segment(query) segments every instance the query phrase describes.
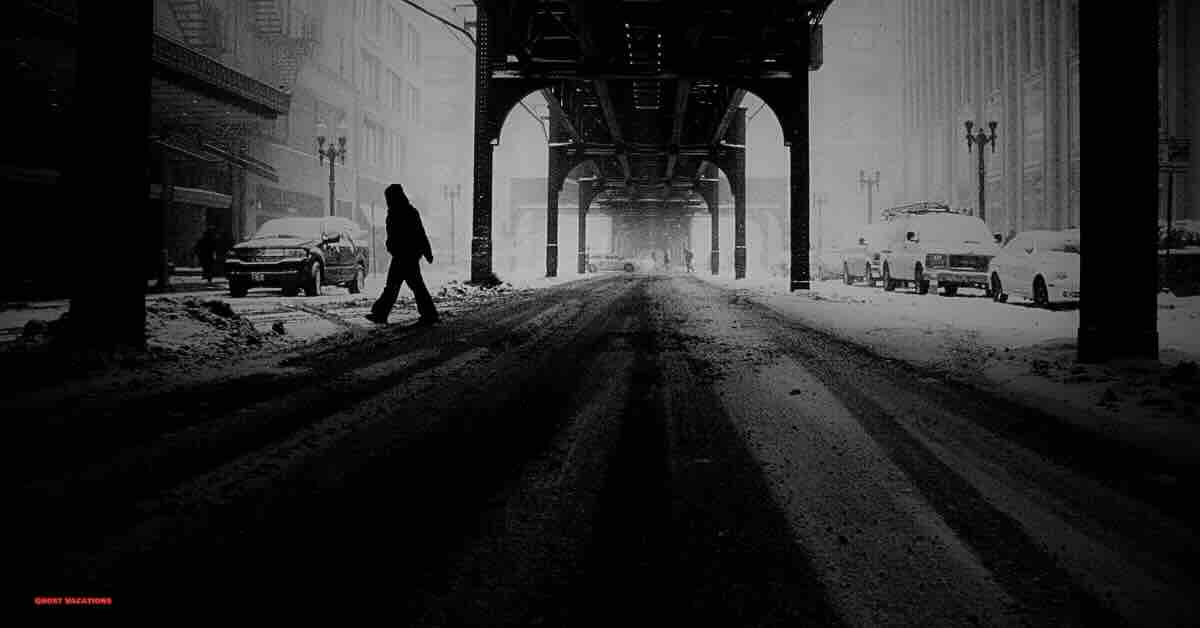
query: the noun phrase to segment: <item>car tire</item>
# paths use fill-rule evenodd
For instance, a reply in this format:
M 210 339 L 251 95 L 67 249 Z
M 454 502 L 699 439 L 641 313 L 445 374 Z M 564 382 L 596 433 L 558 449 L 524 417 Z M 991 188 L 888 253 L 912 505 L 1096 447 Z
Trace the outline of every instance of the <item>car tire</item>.
M 914 288 L 916 293 L 923 295 L 928 294 L 930 286 L 930 282 L 923 277 L 923 268 L 918 264 L 914 270 Z
M 843 262 L 843 280 L 845 285 L 852 285 L 854 281 L 854 277 L 850 274 L 848 264 Z
M 990 280 L 990 295 L 994 302 L 1002 302 L 1006 301 L 1006 295 L 1003 294 L 1002 289 L 1002 285 L 997 273 L 992 273 Z
M 318 296 L 321 294 L 322 280 L 322 270 L 319 262 L 315 261 L 311 263 L 308 276 L 304 283 L 304 289 L 306 296 Z
M 346 286 L 350 294 L 360 294 L 365 286 L 365 270 L 362 265 L 357 265 L 355 271 L 355 276 Z
M 626 263 L 624 266 L 624 270 L 627 272 L 633 272 L 636 270 L 635 269 L 634 265 L 630 263 Z
M 245 297 L 248 291 L 248 285 L 242 281 L 229 281 L 229 292 L 231 297 L 236 298 Z
M 942 292 L 943 296 L 954 296 L 957 294 L 958 286 L 956 285 L 947 285 L 942 288 Z
M 868 287 L 874 287 L 876 282 L 872 274 L 871 267 L 869 263 L 866 264 L 865 269 L 864 281 Z
M 1039 275 L 1034 279 L 1033 286 L 1033 298 L 1035 306 L 1045 308 L 1049 307 L 1049 303 L 1048 290 L 1043 277 Z
M 898 282 L 891 278 L 889 266 L 885 264 L 882 271 L 882 282 L 884 291 L 890 292 L 895 290 Z

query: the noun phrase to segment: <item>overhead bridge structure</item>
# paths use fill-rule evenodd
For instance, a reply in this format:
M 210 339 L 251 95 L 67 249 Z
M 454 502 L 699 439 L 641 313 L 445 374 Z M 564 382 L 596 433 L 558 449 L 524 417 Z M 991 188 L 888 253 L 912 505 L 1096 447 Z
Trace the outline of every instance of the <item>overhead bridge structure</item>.
M 472 264 L 472 281 L 488 281 L 492 276 L 492 184 L 494 151 L 506 114 L 529 94 L 540 92 L 549 104 L 547 203 L 547 275 L 557 275 L 557 199 L 569 172 L 579 167 L 589 175 L 580 179 L 580 243 L 585 242 L 585 215 L 593 203 L 626 211 L 693 212 L 696 197 L 702 199 L 714 219 L 711 268 L 716 272 L 718 254 L 716 181 L 723 172 L 734 197 L 734 277 L 746 276 L 745 112 L 741 100 L 748 91 L 765 101 L 778 116 L 785 144 L 790 147 L 790 204 L 791 290 L 809 289 L 808 72 L 820 67 L 820 20 L 832 0 L 751 3 L 722 0 L 704 3 L 676 0 L 476 0 L 477 11 Z M 581 270 L 587 261 L 581 244 L 579 263 Z

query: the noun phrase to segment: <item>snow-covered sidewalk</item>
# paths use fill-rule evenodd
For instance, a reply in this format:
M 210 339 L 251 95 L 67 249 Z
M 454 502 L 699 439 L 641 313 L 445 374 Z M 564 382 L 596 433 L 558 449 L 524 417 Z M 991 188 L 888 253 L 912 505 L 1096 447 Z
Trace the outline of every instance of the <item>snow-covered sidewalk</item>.
M 1079 309 L 1072 307 L 1044 310 L 1014 297 L 1010 303 L 994 303 L 979 290 L 963 290 L 958 296 L 918 295 L 902 289 L 891 293 L 862 285 L 847 286 L 839 280 L 814 282 L 811 291 L 789 292 L 786 279 L 736 279 L 695 274 L 705 281 L 730 289 L 793 320 L 859 344 L 884 357 L 908 362 L 1045 410 L 1085 428 L 1185 461 L 1200 454 L 1200 297 L 1159 296 L 1158 325 L 1161 349 L 1159 362 L 1123 360 L 1104 364 L 1081 364 L 1076 361 L 1076 340 L 1079 324 Z

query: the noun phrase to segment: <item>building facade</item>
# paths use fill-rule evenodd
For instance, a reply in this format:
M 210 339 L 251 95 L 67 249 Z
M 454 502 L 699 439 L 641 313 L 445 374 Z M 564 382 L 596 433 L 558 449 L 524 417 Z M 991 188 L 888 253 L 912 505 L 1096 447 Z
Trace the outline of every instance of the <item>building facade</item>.
M 1200 141 L 1200 5 L 1190 0 L 1159 0 L 1159 64 L 1158 68 L 1159 106 L 1159 134 L 1161 147 L 1159 220 L 1180 219 L 1200 220 L 1200 161 L 1195 157 Z
M 1060 229 L 1079 226 L 1080 189 L 1078 0 L 901 0 L 896 26 L 899 32 L 902 87 L 900 95 L 903 199 L 907 201 L 937 200 L 982 216 L 995 233 L 1038 228 Z M 995 142 L 983 148 L 985 207 L 979 207 L 979 146 L 968 145 L 965 122 L 973 122 L 975 135 L 996 121 Z
M 441 211 L 442 186 L 433 180 L 437 161 L 426 148 L 446 145 L 432 123 L 430 94 L 444 99 L 444 92 L 470 87 L 470 71 L 447 72 L 444 66 L 462 62 L 443 51 L 429 64 L 430 41 L 441 51 L 452 38 L 433 18 L 398 0 L 159 0 L 156 28 L 183 40 L 191 16 L 176 9 L 180 5 L 199 6 L 211 33 L 194 43 L 206 53 L 288 92 L 290 103 L 287 114 L 238 128 L 237 144 L 249 159 L 268 167 L 247 170 L 238 182 L 216 181 L 213 187 L 230 198 L 213 197 L 212 202 L 228 202 L 230 221 L 218 225 L 231 241 L 247 237 L 266 221 L 278 217 L 338 215 L 354 219 L 372 242 L 380 271 L 386 263 L 383 227 L 386 214 L 383 191 L 389 183 L 402 183 L 412 202 L 426 214 Z M 333 166 L 333 201 L 331 205 L 329 162 L 318 157 L 318 136 L 328 145 L 345 136 L 346 155 Z M 186 263 L 196 226 L 173 229 L 172 262 Z M 455 176 L 451 165 L 439 171 L 443 180 L 461 179 L 469 171 L 463 164 Z M 450 7 L 430 2 L 429 10 L 452 20 Z M 278 30 L 263 29 L 263 13 L 274 15 Z M 201 177 L 204 166 L 193 164 L 184 177 Z M 176 212 L 173 222 L 192 224 L 196 219 Z M 460 47 L 458 56 L 469 61 L 474 52 Z M 440 230 L 431 230 L 431 239 L 445 238 Z M 441 127 L 455 127 L 454 122 L 440 121 Z M 469 103 L 470 94 L 458 97 Z

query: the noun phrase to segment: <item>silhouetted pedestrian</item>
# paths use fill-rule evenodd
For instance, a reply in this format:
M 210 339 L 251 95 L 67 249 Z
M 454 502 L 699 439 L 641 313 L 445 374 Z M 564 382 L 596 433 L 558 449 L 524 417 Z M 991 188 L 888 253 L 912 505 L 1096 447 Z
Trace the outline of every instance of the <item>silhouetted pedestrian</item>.
M 684 255 L 686 272 L 690 273 L 693 272 L 693 253 L 690 248 L 684 247 L 683 252 Z
M 408 199 L 400 184 L 391 184 L 385 190 L 385 198 L 387 205 L 386 230 L 386 247 L 391 256 L 385 287 L 365 318 L 378 324 L 385 324 L 398 296 L 401 284 L 407 281 L 417 305 L 420 325 L 438 323 L 439 317 L 431 296 L 424 282 L 419 265 L 420 258 L 424 257 L 429 264 L 433 261 L 431 247 L 418 212 Z
M 210 226 L 205 229 L 203 234 L 193 247 L 193 251 L 198 259 L 201 269 L 202 278 L 207 282 L 211 282 L 213 278 L 214 262 L 214 258 L 217 246 L 217 241 L 215 229 Z

